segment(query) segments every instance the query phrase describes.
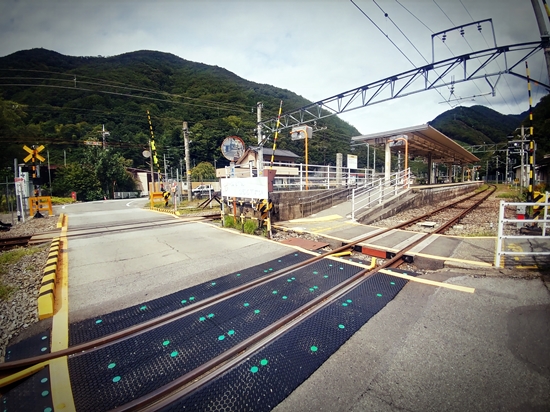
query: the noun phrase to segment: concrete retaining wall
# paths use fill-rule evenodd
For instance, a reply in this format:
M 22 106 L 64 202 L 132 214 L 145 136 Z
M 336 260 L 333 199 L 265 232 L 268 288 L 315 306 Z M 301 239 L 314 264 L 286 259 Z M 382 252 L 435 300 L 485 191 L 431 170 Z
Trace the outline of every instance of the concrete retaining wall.
M 351 193 L 351 189 L 333 189 L 331 190 L 319 190 L 297 191 L 275 192 L 270 193 L 270 199 L 273 203 L 272 218 L 272 222 L 281 221 L 285 221 L 305 217 L 318 212 L 329 208 L 345 201 Z
M 365 224 L 369 224 L 384 219 L 402 211 L 413 208 L 418 207 L 437 202 L 449 200 L 465 194 L 471 192 L 483 184 L 482 182 L 471 182 L 457 185 L 421 187 L 416 187 L 407 192 L 400 198 L 386 203 L 378 207 L 372 209 L 366 212 L 357 218 L 358 222 Z

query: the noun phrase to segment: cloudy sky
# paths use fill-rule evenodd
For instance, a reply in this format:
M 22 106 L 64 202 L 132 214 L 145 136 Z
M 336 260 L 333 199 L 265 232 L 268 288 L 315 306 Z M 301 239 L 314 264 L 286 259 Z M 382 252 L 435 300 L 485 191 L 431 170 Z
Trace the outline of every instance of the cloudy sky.
M 40 47 L 75 56 L 111 56 L 138 50 L 155 50 L 171 53 L 188 60 L 222 67 L 245 79 L 290 90 L 312 101 L 317 101 L 424 65 L 432 61 L 432 34 L 449 29 L 445 43 L 436 37 L 433 51 L 435 61 L 474 51 L 493 47 L 493 27 L 498 46 L 541 40 L 531 1 L 527 0 L 176 0 L 145 1 L 141 0 L 3 0 L 0 5 L 0 57 L 21 50 Z M 481 104 L 505 114 L 516 114 L 528 109 L 527 82 L 507 74 L 498 80 L 494 96 L 486 96 L 492 90 L 486 80 L 455 84 L 452 96 L 448 87 L 365 107 L 339 116 L 366 134 L 423 124 L 457 104 L 465 106 Z M 541 52 L 528 60 L 531 77 L 548 84 L 548 75 Z M 490 18 L 494 24 L 483 23 L 481 32 L 474 26 L 466 27 L 464 35 L 450 28 Z M 532 85 L 534 104 L 546 93 L 543 88 Z M 526 74 L 523 63 L 515 71 Z M 284 106 L 283 112 L 297 108 Z

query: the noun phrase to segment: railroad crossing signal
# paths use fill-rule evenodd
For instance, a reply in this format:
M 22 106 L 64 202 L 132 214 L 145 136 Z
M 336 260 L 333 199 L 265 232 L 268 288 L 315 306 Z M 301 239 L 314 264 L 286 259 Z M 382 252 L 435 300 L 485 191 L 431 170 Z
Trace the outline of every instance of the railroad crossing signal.
M 25 151 L 29 153 L 29 155 L 23 159 L 24 163 L 31 161 L 34 163 L 37 159 L 41 161 L 41 162 L 45 162 L 46 159 L 42 156 L 38 154 L 38 153 L 42 151 L 45 147 L 43 144 L 38 147 L 29 148 L 28 146 L 24 145 L 23 148 Z

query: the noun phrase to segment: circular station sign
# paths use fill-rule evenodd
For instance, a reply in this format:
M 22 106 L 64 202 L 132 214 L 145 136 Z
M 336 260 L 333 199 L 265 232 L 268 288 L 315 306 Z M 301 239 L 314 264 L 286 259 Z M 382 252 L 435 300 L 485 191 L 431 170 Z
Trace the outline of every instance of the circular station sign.
M 231 161 L 235 161 L 242 157 L 244 153 L 245 147 L 244 141 L 240 137 L 236 136 L 229 136 L 224 139 L 221 146 L 221 151 L 225 158 Z

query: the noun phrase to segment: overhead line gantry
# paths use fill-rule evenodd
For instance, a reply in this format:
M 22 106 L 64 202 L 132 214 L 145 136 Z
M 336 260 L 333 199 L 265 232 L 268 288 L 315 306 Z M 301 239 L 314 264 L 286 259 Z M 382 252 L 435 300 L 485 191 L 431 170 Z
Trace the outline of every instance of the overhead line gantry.
M 432 63 L 364 85 L 285 113 L 281 114 L 279 119 L 274 117 L 258 123 L 264 130 L 270 133 L 317 121 L 324 118 L 417 93 L 468 81 L 483 79 L 487 82 L 493 91 L 499 78 L 504 74 L 509 74 L 527 80 L 526 76 L 512 71 L 520 64 L 538 52 L 549 46 L 548 38 L 543 37 L 540 41 L 522 43 L 486 49 L 469 53 Z M 481 74 L 481 70 L 487 70 L 491 64 L 500 58 L 504 59 L 504 69 Z M 459 69 L 463 69 L 460 78 L 454 77 L 451 81 L 445 79 Z M 542 82 L 531 80 L 550 91 L 550 86 Z M 493 77 L 498 77 L 494 85 L 488 80 Z M 430 76 L 433 71 L 436 75 Z

